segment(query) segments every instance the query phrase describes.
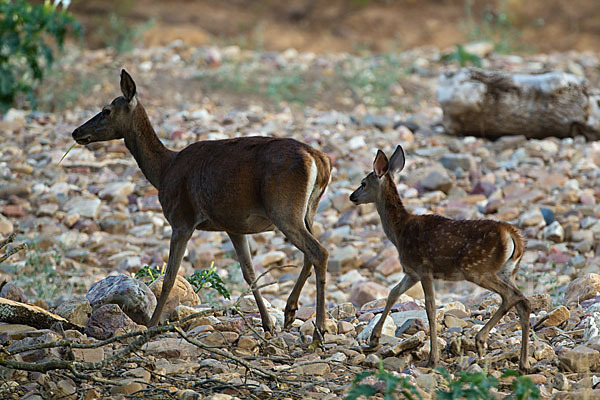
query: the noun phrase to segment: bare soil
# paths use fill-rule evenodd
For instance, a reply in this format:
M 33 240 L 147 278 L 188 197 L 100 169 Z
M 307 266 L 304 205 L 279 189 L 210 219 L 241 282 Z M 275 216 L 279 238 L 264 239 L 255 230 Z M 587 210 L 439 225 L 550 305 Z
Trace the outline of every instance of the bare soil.
M 153 19 L 154 23 L 144 34 L 145 43 L 149 45 L 167 44 L 178 38 L 197 45 L 233 43 L 246 47 L 279 50 L 293 48 L 305 52 L 355 52 L 361 50 L 381 51 L 398 50 L 427 45 L 443 48 L 476 39 L 478 34 L 472 25 L 468 24 L 470 11 L 475 23 L 481 28 L 491 20 L 491 31 L 497 35 L 506 34 L 516 43 L 536 52 L 600 50 L 600 3 L 596 0 L 458 0 L 305 0 L 276 1 L 272 0 L 255 1 L 247 0 L 178 0 L 156 1 L 149 0 L 131 1 L 103 0 L 91 2 L 76 2 L 71 9 L 86 28 L 88 44 L 94 48 L 104 45 L 98 28 L 106 24 L 107 16 L 114 13 L 124 18 L 128 27 Z M 497 24 L 505 16 L 509 23 L 502 27 Z

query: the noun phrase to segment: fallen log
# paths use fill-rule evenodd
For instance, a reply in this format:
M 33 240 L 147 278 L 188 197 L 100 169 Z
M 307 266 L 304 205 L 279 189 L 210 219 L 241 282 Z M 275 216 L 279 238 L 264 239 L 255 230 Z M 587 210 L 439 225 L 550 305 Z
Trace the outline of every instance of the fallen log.
M 2 298 L 0 298 L 0 322 L 15 324 L 20 324 L 27 325 L 39 329 L 51 329 L 54 324 L 58 323 L 62 324 L 63 329 L 67 330 L 71 329 L 83 332 L 84 327 L 76 325 L 57 315 L 49 312 L 39 307 Z
M 588 140 L 600 140 L 600 92 L 589 89 L 584 78 L 569 73 L 553 72 L 533 75 L 527 74 L 511 74 L 500 71 L 490 71 L 474 68 L 464 68 L 458 71 L 443 74 L 440 78 L 437 90 L 437 98 L 443 110 L 443 124 L 449 134 L 464 136 L 468 135 L 493 139 L 508 135 L 523 135 L 529 138 L 539 139 L 551 136 L 562 138 L 584 135 Z

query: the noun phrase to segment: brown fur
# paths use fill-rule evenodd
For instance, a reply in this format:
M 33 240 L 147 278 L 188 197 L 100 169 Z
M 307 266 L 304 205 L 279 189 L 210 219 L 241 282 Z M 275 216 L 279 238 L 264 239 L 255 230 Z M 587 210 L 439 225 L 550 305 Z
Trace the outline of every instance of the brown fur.
M 304 266 L 287 302 L 285 313 L 285 327 L 294 321 L 300 293 L 314 265 L 317 281 L 317 307 L 316 328 L 324 332 L 325 314 L 325 280 L 328 252 L 312 235 L 311 228 L 318 203 L 329 182 L 331 165 L 327 155 L 297 140 L 268 137 L 249 137 L 221 140 L 196 142 L 178 152 L 169 150 L 158 139 L 143 107 L 136 98 L 135 83 L 123 69 L 121 77 L 122 97 L 117 98 L 100 113 L 73 132 L 73 138 L 80 144 L 122 138 L 146 177 L 157 189 L 164 215 L 172 227 L 169 257 L 162 292 L 148 326 L 157 325 L 169 293 L 174 283 L 188 241 L 194 230 L 225 231 L 232 240 L 245 280 L 250 284 L 254 284 L 255 276 L 246 235 L 279 228 L 294 245 L 304 253 Z M 273 327 L 260 292 L 253 287 L 253 293 L 259 309 L 264 329 L 273 332 Z M 313 162 L 316 167 L 316 183 L 308 182 Z M 311 187 L 311 193 L 306 193 L 307 187 Z
M 375 202 L 385 234 L 396 246 L 406 277 L 392 289 L 382 316 L 376 325 L 370 339 L 371 346 L 377 346 L 385 319 L 391 308 L 400 295 L 416 283 L 421 281 L 425 293 L 426 309 L 430 325 L 431 339 L 431 349 L 428 365 L 435 365 L 439 360 L 435 319 L 435 297 L 432 279 L 441 279 L 454 281 L 467 280 L 502 295 L 502 306 L 476 336 L 476 347 L 482 356 L 489 331 L 512 306 L 516 306 L 520 318 L 523 333 L 520 366 L 525 371 L 528 367 L 528 339 L 530 306 L 528 301 L 516 287 L 514 280 L 524 248 L 524 241 L 519 231 L 508 223 L 490 220 L 454 220 L 438 215 L 414 215 L 407 212 L 402 203 L 391 175 L 392 171 L 399 172 L 404 165 L 404 153 L 399 145 L 389 162 L 383 152 L 379 151 L 374 163 L 374 171 L 365 177 L 361 186 L 349 197 L 355 204 Z

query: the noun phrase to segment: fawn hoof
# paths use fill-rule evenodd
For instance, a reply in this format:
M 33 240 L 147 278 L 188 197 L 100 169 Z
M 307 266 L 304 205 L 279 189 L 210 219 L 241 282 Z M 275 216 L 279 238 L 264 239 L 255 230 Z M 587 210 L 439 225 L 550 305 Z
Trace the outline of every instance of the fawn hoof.
M 369 343 L 364 345 L 363 344 L 360 348 L 360 352 L 368 354 L 376 352 L 382 346 L 379 344 L 373 344 Z
M 434 358 L 430 357 L 426 363 L 425 362 L 425 367 L 428 368 L 434 368 L 438 363 L 440 361 Z
M 485 354 L 486 344 L 486 340 L 476 337 L 475 339 L 475 343 L 476 351 L 479 357 L 483 357 Z

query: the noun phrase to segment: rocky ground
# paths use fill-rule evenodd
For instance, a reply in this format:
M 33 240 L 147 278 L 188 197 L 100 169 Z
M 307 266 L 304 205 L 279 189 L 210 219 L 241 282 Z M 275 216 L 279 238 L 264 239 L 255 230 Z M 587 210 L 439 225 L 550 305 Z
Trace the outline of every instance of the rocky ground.
M 377 147 L 389 152 L 402 143 L 408 162 L 397 184 L 407 209 L 420 214 L 433 212 L 456 218 L 491 218 L 512 222 L 521 229 L 528 241 L 517 283 L 533 304 L 530 376 L 544 397 L 598 396 L 596 371 L 600 371 L 600 281 L 597 243 L 600 236 L 599 173 L 600 145 L 579 138 L 534 140 L 511 136 L 492 142 L 480 138 L 447 136 L 440 124 L 441 111 L 433 96 L 439 73 L 457 66 L 440 64 L 438 49 L 421 49 L 395 55 L 394 62 L 404 71 L 396 83 L 385 85 L 388 107 L 377 108 L 377 81 L 338 92 L 315 88 L 305 105 L 287 104 L 284 96 L 274 105 L 236 87 L 216 84 L 253 70 L 275 75 L 284 70 L 304 71 L 314 79 L 379 66 L 380 57 L 360 58 L 344 54 L 254 53 L 234 48 L 191 48 L 180 42 L 164 47 L 140 50 L 118 57 L 106 51 L 71 51 L 60 66 L 66 76 L 100 77 L 78 97 L 79 106 L 52 113 L 11 109 L 0 122 L 0 236 L 17 233 L 16 243 L 27 242 L 29 247 L 2 264 L 2 278 L 8 281 L 0 295 L 58 313 L 86 330 L 56 331 L 12 324 L 0 325 L 0 340 L 13 360 L 35 363 L 68 360 L 87 362 L 86 377 L 66 369 L 44 372 L 1 369 L 3 398 L 99 398 L 110 397 L 199 398 L 344 398 L 357 372 L 382 367 L 410 380 L 426 399 L 446 384 L 441 374 L 423 367 L 429 348 L 422 288 L 414 287 L 402 297 L 384 326 L 383 346 L 372 355 L 359 351 L 392 286 L 404 276 L 394 248 L 384 237 L 374 206 L 354 206 L 347 197 L 370 169 Z M 302 264 L 302 255 L 278 232 L 259 233 L 250 240 L 256 270 L 264 275 L 259 282 L 279 331 L 275 337 L 263 334 L 256 309 L 234 258 L 233 247 L 224 233 L 197 232 L 190 241 L 180 274 L 186 277 L 214 262 L 232 297 L 226 301 L 212 289 L 203 289 L 198 296 L 181 279 L 179 297 L 170 303 L 170 320 L 179 320 L 204 309 L 204 316 L 181 323 L 181 329 L 146 338 L 138 350 L 129 337 L 115 343 L 98 341 L 139 329 L 139 315 L 153 308 L 155 291 L 130 277 L 145 264 L 161 266 L 167 259 L 170 228 L 161 213 L 155 189 L 146 181 L 121 141 L 75 147 L 59 165 L 59 161 L 72 142 L 70 132 L 118 95 L 119 66 L 126 66 L 138 84 L 138 91 L 159 136 L 167 146 L 177 150 L 194 141 L 253 135 L 294 137 L 328 153 L 333 162 L 332 180 L 316 214 L 315 234 L 330 253 L 326 296 L 329 318 L 322 348 L 310 348 L 316 289 L 313 276 L 302 291 L 297 319 L 290 331 L 280 331 L 286 301 L 299 269 L 271 267 Z M 498 378 L 505 369 L 517 369 L 521 333 L 515 313 L 511 312 L 491 331 L 486 359 L 480 360 L 474 355 L 474 335 L 500 305 L 499 297 L 467 283 L 436 282 L 441 366 L 453 373 L 487 371 Z M 523 57 L 490 55 L 483 61 L 487 67 L 532 72 L 558 69 L 585 76 L 597 87 L 600 69 L 599 55 L 573 53 Z M 63 338 L 83 345 L 42 350 L 34 345 Z M 499 394 L 511 390 L 507 380 L 501 380 Z

